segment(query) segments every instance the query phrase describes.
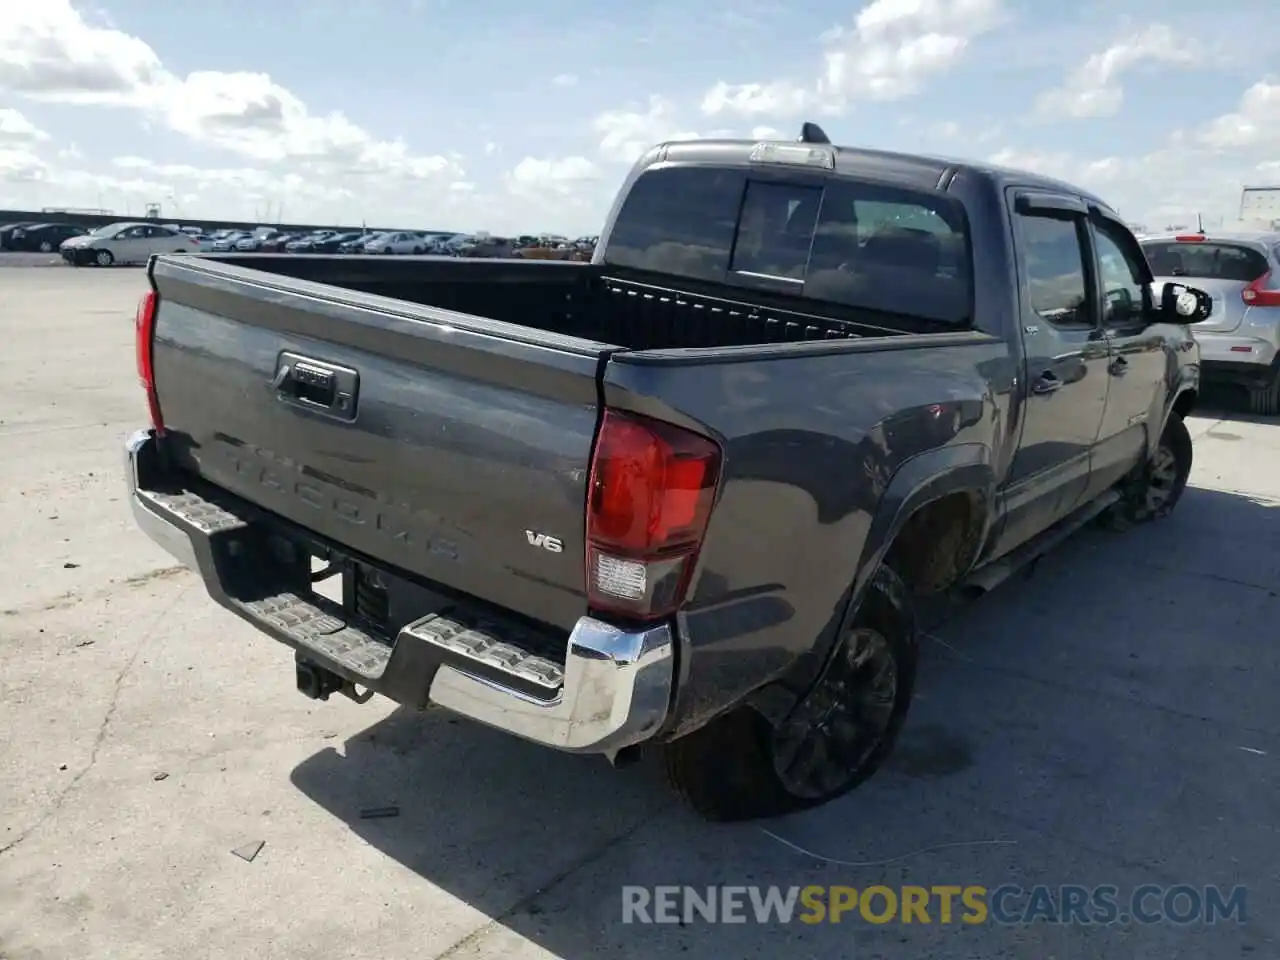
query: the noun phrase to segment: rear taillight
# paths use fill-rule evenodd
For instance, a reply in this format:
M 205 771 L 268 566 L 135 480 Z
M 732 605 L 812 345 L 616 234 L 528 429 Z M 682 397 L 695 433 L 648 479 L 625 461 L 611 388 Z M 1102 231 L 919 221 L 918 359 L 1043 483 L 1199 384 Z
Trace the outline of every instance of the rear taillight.
M 1268 289 L 1273 274 L 1269 271 L 1241 290 L 1241 297 L 1244 303 L 1249 306 L 1256 306 L 1273 307 L 1280 306 L 1280 290 Z
M 670 615 L 682 605 L 709 521 L 721 467 L 721 451 L 716 442 L 683 428 L 632 414 L 606 410 L 592 463 L 586 517 L 586 576 L 588 599 L 591 608 L 649 621 Z
M 163 435 L 164 429 L 155 383 L 154 370 L 154 331 L 158 299 L 155 291 L 149 291 L 140 299 L 135 318 L 135 343 L 137 374 L 146 394 L 152 425 L 158 435 Z

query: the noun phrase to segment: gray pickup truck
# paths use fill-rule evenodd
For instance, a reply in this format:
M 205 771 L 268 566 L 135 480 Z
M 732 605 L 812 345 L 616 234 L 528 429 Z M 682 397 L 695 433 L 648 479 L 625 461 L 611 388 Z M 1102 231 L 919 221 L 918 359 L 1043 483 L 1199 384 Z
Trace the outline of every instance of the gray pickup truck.
M 869 776 L 890 752 L 911 700 L 917 661 L 917 612 L 927 597 L 986 589 L 1090 519 L 1125 525 L 1168 513 L 1184 491 L 1193 453 L 1183 418 L 1197 400 L 1199 351 L 1188 327 L 1212 307 L 1206 294 L 1174 282 L 1157 288 L 1137 240 L 1104 202 L 1072 186 L 1015 170 L 836 146 L 811 124 L 797 142 L 706 141 L 657 145 L 636 164 L 619 193 L 592 262 L 250 255 L 155 257 L 136 319 L 138 364 L 152 423 L 127 441 L 129 495 L 138 525 L 201 576 L 213 600 L 295 651 L 297 687 L 310 698 L 384 696 L 415 710 L 435 705 L 552 748 L 628 760 L 652 746 L 678 792 L 707 819 L 776 815 L 831 800 Z

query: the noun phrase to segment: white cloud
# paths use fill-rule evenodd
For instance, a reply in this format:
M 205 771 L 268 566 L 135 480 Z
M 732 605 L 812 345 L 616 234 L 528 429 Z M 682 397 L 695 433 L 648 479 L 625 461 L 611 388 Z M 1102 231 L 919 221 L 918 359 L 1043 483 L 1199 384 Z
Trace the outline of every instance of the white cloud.
M 707 92 L 701 104 L 706 115 L 736 114 L 743 116 L 793 116 L 808 109 L 828 114 L 843 111 L 850 103 L 862 100 L 890 101 L 916 94 L 927 80 L 952 68 L 963 58 L 972 40 L 996 28 L 1004 19 L 1000 0 L 875 0 L 860 10 L 851 28 L 836 27 L 823 34 L 823 69 L 816 77 L 784 78 L 733 84 L 721 80 Z
M 1037 99 L 1036 112 L 1040 117 L 1056 119 L 1063 117 L 1082 118 L 1114 116 L 1123 106 L 1124 93 L 1120 82 L 1126 73 L 1146 63 L 1182 64 L 1195 61 L 1194 45 L 1182 39 L 1165 24 L 1152 24 L 1140 33 L 1118 42 L 1091 56 L 1070 74 L 1062 86 L 1045 92 Z
M 551 81 L 553 86 L 565 88 L 576 86 L 579 80 L 577 75 L 569 73 L 565 73 L 554 76 Z
M 1236 110 L 1218 118 L 1208 125 L 1200 136 L 1200 140 L 1209 147 L 1227 149 L 1280 147 L 1280 83 L 1260 81 L 1245 91 Z
M 130 109 L 191 139 L 264 162 L 298 160 L 339 173 L 375 172 L 414 180 L 455 177 L 462 172 L 456 158 L 418 154 L 402 141 L 378 138 L 338 112 L 314 113 L 295 94 L 274 82 L 267 73 L 198 71 L 181 76 L 168 69 L 148 43 L 114 28 L 90 24 L 65 0 L 41 0 L 27 3 L 9 2 L 0 21 L 0 89 L 39 101 Z
M 524 157 L 506 177 L 510 190 L 519 194 L 545 195 L 549 192 L 567 196 L 585 183 L 597 181 L 600 177 L 600 171 L 593 162 L 583 156 L 570 156 L 556 159 Z
M 727 113 L 745 117 L 794 115 L 803 111 L 815 98 L 812 90 L 787 80 L 731 84 L 720 80 L 704 95 L 701 107 L 703 113 L 709 116 L 716 116 Z
M 47 166 L 36 154 L 29 150 L 18 148 L 10 148 L 0 145 L 0 185 L 9 184 L 28 184 L 43 181 L 47 175 Z
M 594 119 L 594 130 L 601 138 L 597 147 L 601 157 L 607 161 L 619 163 L 633 163 L 649 149 L 661 143 L 670 142 L 747 136 L 745 132 L 724 128 L 717 128 L 699 132 L 691 129 L 681 119 L 676 104 L 661 96 L 651 94 L 643 111 L 630 107 L 604 112 Z
M 649 97 L 647 109 L 642 112 L 630 109 L 608 111 L 599 115 L 594 122 L 595 131 L 601 136 L 599 151 L 606 160 L 627 163 L 634 162 L 646 151 L 659 143 L 671 140 L 696 139 L 698 134 L 681 129 L 677 121 L 675 104 L 655 94 Z
M 12 108 L 0 108 L 0 145 L 7 144 L 29 144 L 49 140 L 49 135 L 38 128 L 22 114 Z
M 1195 223 L 1197 214 L 1204 214 L 1206 224 L 1236 225 L 1242 185 L 1276 180 L 1280 170 L 1274 151 L 1280 148 L 1280 85 L 1262 81 L 1246 89 L 1236 110 L 1212 120 L 1195 131 L 1175 131 L 1166 142 L 1149 150 L 1133 154 L 1091 158 L 1064 152 L 1038 152 L 1006 148 L 986 158 L 991 162 L 1053 176 L 1095 192 L 1117 208 L 1126 219 L 1140 222 L 1152 229 Z

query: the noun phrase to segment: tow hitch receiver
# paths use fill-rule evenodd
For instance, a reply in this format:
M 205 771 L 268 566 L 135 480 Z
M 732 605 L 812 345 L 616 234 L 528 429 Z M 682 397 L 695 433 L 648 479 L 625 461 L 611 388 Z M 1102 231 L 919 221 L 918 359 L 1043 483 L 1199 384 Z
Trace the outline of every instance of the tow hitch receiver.
M 374 695 L 372 690 L 359 691 L 355 684 L 332 672 L 298 655 L 295 657 L 297 689 L 309 698 L 326 702 L 331 694 L 340 693 L 352 700 L 363 705 Z
M 296 678 L 298 690 L 309 698 L 326 702 L 330 695 L 341 691 L 346 681 L 336 674 L 299 656 L 296 660 Z

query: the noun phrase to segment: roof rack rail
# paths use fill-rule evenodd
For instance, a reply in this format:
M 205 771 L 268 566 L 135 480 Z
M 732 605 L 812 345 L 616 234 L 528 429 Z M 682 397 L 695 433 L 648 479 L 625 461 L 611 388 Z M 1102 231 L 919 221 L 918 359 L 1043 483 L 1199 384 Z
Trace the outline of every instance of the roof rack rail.
M 797 142 L 803 143 L 820 144 L 825 144 L 829 145 L 831 142 L 824 130 L 818 124 L 811 122 L 804 122 L 802 126 L 800 135 Z

